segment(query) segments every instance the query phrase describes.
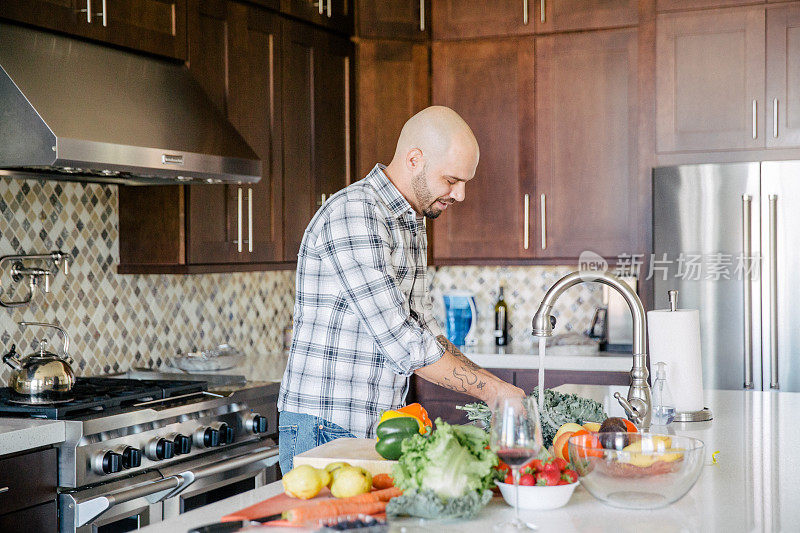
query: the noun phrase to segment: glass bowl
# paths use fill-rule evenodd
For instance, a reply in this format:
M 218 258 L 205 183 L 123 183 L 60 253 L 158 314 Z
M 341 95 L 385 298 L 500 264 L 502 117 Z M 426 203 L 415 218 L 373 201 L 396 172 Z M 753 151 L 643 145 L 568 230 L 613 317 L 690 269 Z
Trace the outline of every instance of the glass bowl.
M 702 469 L 704 456 L 704 442 L 690 437 L 644 433 L 598 433 L 571 437 L 568 441 L 569 458 L 579 476 L 580 483 L 587 491 L 602 502 L 615 507 L 634 509 L 653 509 L 666 506 L 682 498 L 692 487 L 698 479 Z

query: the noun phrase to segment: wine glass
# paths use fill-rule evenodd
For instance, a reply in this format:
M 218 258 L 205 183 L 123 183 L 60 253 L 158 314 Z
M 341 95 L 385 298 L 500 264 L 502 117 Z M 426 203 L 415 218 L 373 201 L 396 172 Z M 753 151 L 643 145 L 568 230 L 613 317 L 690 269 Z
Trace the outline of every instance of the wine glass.
M 491 431 L 490 443 L 492 448 L 504 462 L 511 466 L 515 489 L 515 520 L 496 525 L 494 530 L 501 529 L 522 530 L 537 529 L 534 525 L 522 521 L 519 517 L 519 489 L 520 467 L 530 460 L 536 457 L 542 448 L 542 435 L 539 414 L 534 401 L 517 397 L 513 398 L 499 398 L 492 410 Z

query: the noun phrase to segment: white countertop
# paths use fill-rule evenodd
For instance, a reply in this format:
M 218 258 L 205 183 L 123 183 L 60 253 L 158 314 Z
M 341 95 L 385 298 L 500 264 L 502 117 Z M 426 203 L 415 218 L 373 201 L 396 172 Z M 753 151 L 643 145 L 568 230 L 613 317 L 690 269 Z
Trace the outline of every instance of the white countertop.
M 55 420 L 38 420 L 26 418 L 0 418 L 0 456 L 63 442 L 65 441 L 65 425 L 63 421 Z
M 630 372 L 633 361 L 631 354 L 603 352 L 596 351 L 592 353 L 569 346 L 548 347 L 544 360 L 545 370 L 603 371 Z M 538 349 L 528 346 L 521 346 L 497 347 L 493 345 L 484 346 L 480 345 L 475 347 L 468 347 L 464 349 L 464 354 L 479 366 L 486 368 L 521 369 L 539 369 Z
M 667 431 L 702 439 L 706 445 L 706 464 L 698 482 L 683 499 L 663 509 L 647 511 L 617 509 L 600 503 L 581 487 L 577 488 L 571 500 L 564 508 L 548 511 L 520 511 L 523 518 L 536 524 L 542 532 L 592 532 L 741 531 L 796 531 L 800 522 L 800 470 L 795 456 L 800 440 L 800 427 L 796 420 L 796 413 L 800 412 L 800 393 L 737 391 L 706 391 L 706 402 L 716 417 L 712 422 L 669 425 Z M 217 521 L 222 516 L 277 494 L 283 489 L 279 481 L 261 488 L 220 501 L 176 518 L 142 529 L 146 533 L 182 533 L 193 527 Z M 461 533 L 468 531 L 490 531 L 493 525 L 511 517 L 513 510 L 500 498 L 494 498 L 475 520 L 467 522 L 436 523 L 405 519 L 393 522 L 392 531 L 451 531 Z M 603 401 L 609 415 L 620 415 L 621 409 L 611 395 L 616 391 L 625 391 L 627 387 L 567 386 L 558 389 Z M 717 465 L 711 465 L 711 453 L 720 450 Z M 265 531 L 299 531 L 292 529 L 271 528 Z

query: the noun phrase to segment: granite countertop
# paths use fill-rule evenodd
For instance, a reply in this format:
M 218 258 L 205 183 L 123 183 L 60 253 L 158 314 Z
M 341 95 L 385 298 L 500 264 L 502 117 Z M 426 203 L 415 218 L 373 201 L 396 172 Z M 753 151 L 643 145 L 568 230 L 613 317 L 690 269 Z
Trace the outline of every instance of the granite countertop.
M 794 419 L 794 413 L 800 411 L 800 393 L 746 391 L 705 391 L 706 405 L 712 409 L 715 418 L 712 422 L 672 424 L 666 428 L 667 432 L 699 438 L 705 442 L 705 465 L 697 483 L 684 498 L 665 508 L 649 511 L 638 511 L 613 508 L 600 503 L 581 487 L 577 488 L 566 507 L 548 511 L 521 511 L 522 518 L 536 524 L 541 532 L 622 531 L 795 531 L 800 520 L 800 481 L 797 460 L 793 453 L 800 438 L 800 427 Z M 215 503 L 143 529 L 143 533 L 182 533 L 193 527 L 215 522 L 224 515 L 280 493 L 282 489 L 280 481 Z M 475 520 L 443 523 L 404 519 L 392 523 L 391 531 L 403 532 L 430 531 L 491 531 L 494 524 L 512 517 L 514 511 L 500 498 L 494 498 Z M 616 391 L 624 392 L 628 387 L 578 386 L 564 385 L 557 390 L 576 393 L 601 401 L 611 416 L 621 415 L 621 409 L 612 395 Z M 717 465 L 711 465 L 711 453 L 720 450 Z M 294 528 L 282 531 L 299 531 Z
M 59 420 L 39 420 L 27 418 L 8 418 L 2 417 L 0 421 L 0 456 L 64 442 L 66 438 L 66 430 L 64 422 Z

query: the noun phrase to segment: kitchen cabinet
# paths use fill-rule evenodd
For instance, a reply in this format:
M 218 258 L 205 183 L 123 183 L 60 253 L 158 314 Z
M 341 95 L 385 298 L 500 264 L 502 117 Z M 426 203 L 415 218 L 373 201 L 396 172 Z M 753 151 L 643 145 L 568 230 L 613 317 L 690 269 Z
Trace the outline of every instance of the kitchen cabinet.
M 282 86 L 283 140 L 283 164 L 284 260 L 291 261 L 296 259 L 304 231 L 316 211 L 326 199 L 350 183 L 352 167 L 352 130 L 350 126 L 354 108 L 351 92 L 353 75 L 351 66 L 354 53 L 352 45 L 348 40 L 309 26 L 289 20 L 283 20 L 282 44 L 283 62 Z
M 137 50 L 178 59 L 186 59 L 186 33 L 187 23 L 186 0 L 80 0 L 4 0 L 0 5 L 0 16 L 9 19 Z
M 358 95 L 358 105 L 356 133 L 358 162 L 354 179 L 362 178 L 378 163 L 389 164 L 394 154 L 398 136 L 408 117 L 429 106 L 429 54 L 427 45 L 409 42 L 377 40 L 360 40 L 356 46 L 356 91 Z
M 372 0 L 358 0 L 357 9 L 357 25 L 359 37 L 366 38 L 421 41 L 425 41 L 430 33 L 430 14 L 431 0 L 383 0 L 379 2 Z
M 638 85 L 637 70 L 638 33 L 636 28 L 546 36 L 536 40 L 536 125 L 535 129 L 536 163 L 536 196 L 531 206 L 538 223 L 538 233 L 532 240 L 538 258 L 576 258 L 587 249 L 606 257 L 615 257 L 636 249 L 640 230 L 637 135 L 638 111 Z
M 765 75 L 765 11 L 763 7 L 744 7 L 693 12 L 661 14 L 657 19 L 656 70 L 656 139 L 658 152 L 676 152 L 758 148 L 764 146 L 766 108 L 764 91 Z
M 800 147 L 800 72 L 800 4 L 790 4 L 767 10 L 767 83 L 766 104 L 768 108 L 766 112 L 767 131 L 766 136 L 767 147 Z
M 0 489 L 4 489 L 0 494 L 0 531 L 56 531 L 57 519 L 56 497 L 57 477 L 57 458 L 55 448 L 21 453 L 0 458 Z M 20 475 L 25 472 L 32 472 L 36 475 Z
M 658 11 L 674 11 L 698 9 L 726 7 L 751 4 L 764 4 L 766 0 L 657 0 L 656 7 Z
M 534 32 L 534 0 L 494 0 L 488 3 L 483 0 L 436 0 L 431 4 L 432 24 L 432 35 L 435 40 L 450 39 L 462 39 L 492 36 L 505 36 L 530 34 Z
M 532 237 L 537 224 L 532 216 L 533 200 L 534 150 L 532 134 L 534 130 L 534 40 L 530 38 L 524 38 L 470 42 L 434 42 L 432 48 L 433 81 L 433 104 L 449 106 L 458 112 L 471 127 L 479 143 L 481 155 L 474 179 L 467 184 L 465 201 L 448 211 L 433 224 L 433 258 L 437 264 L 478 260 L 533 258 L 535 249 Z
M 540 33 L 634 26 L 638 24 L 638 0 L 537 0 L 534 16 L 536 33 Z
M 261 9 L 233 2 L 194 0 L 191 5 L 191 29 L 189 37 L 189 69 L 213 102 L 228 118 L 262 160 L 262 177 L 258 183 L 239 185 L 204 185 L 149 187 L 120 187 L 120 272 L 132 272 L 153 267 L 275 262 L 282 260 L 282 191 L 280 57 L 280 24 L 278 16 Z M 141 213 L 152 213 L 144 218 Z
M 281 12 L 296 18 L 348 35 L 352 34 L 354 17 L 353 8 L 353 0 L 280 0 L 280 6 Z

